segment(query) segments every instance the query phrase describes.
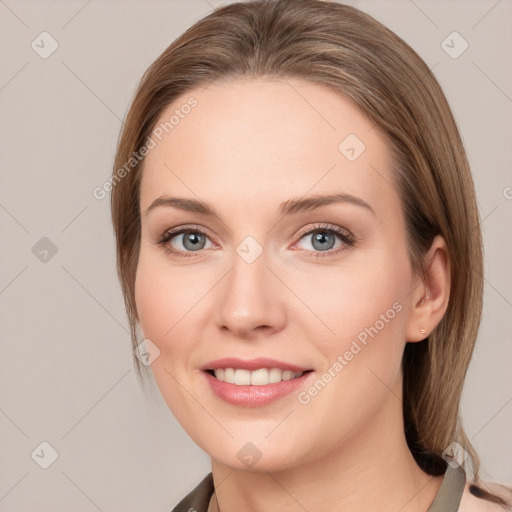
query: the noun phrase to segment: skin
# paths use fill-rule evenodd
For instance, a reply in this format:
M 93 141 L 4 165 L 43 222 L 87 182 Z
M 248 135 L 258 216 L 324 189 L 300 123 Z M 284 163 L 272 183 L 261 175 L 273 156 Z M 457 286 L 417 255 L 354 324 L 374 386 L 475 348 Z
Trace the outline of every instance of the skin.
M 170 409 L 188 434 L 211 458 L 218 503 L 221 512 L 248 511 L 399 511 L 426 511 L 438 491 L 443 477 L 429 477 L 417 466 L 406 444 L 402 416 L 400 363 L 406 341 L 421 342 L 442 318 L 448 304 L 450 271 L 445 241 L 437 236 L 424 259 L 430 275 L 425 282 L 413 274 L 407 253 L 405 225 L 399 194 L 393 182 L 390 157 L 384 136 L 349 100 L 323 86 L 296 79 L 244 79 L 229 85 L 216 84 L 190 91 L 170 105 L 161 118 L 163 122 L 192 95 L 199 104 L 151 150 L 145 162 L 140 191 L 141 245 L 136 281 L 136 303 L 142 331 L 161 351 L 151 367 L 157 384 Z M 224 402 L 211 391 L 200 368 L 213 359 L 231 356 L 247 359 L 263 356 L 286 361 L 314 370 L 302 392 L 348 350 L 357 335 L 376 322 L 396 302 L 403 307 L 307 405 L 299 403 L 296 392 L 263 407 L 243 408 Z M 344 192 L 363 199 L 374 211 L 350 203 L 338 203 L 280 218 L 278 204 L 293 198 Z M 193 224 L 207 233 L 204 248 L 194 252 L 180 234 L 166 245 L 193 255 L 187 259 L 167 253 L 155 241 L 166 229 Z M 320 224 L 336 225 L 353 233 L 355 244 L 335 253 L 345 243 L 335 237 L 335 246 L 323 252 L 306 233 Z M 151 203 L 163 194 L 206 201 L 216 209 L 220 219 L 163 205 L 145 213 Z M 367 148 L 355 161 L 349 161 L 337 147 L 348 134 L 356 134 Z M 249 264 L 235 250 L 248 235 L 253 237 L 264 251 Z M 248 441 L 257 447 L 262 459 L 249 468 L 236 455 Z

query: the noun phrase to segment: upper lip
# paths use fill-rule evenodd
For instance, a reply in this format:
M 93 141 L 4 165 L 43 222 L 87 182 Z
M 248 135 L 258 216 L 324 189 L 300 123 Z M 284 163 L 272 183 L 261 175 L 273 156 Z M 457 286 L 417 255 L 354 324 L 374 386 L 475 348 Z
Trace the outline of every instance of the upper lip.
M 215 360 L 208 363 L 201 369 L 206 370 L 214 370 L 224 368 L 245 369 L 251 371 L 263 368 L 277 368 L 285 370 L 290 370 L 296 372 L 304 372 L 310 370 L 310 368 L 305 368 L 279 360 L 269 358 L 261 357 L 248 360 L 244 360 L 230 357 Z

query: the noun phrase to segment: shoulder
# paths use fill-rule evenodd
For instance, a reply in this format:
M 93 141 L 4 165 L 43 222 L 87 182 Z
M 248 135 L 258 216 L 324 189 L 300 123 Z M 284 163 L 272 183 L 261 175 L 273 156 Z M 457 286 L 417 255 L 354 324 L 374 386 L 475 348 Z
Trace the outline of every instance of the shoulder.
M 464 489 L 458 512 L 507 512 L 512 511 L 512 486 L 490 482 L 479 482 L 479 486 L 505 500 L 509 505 L 504 507 L 504 506 L 476 496 L 469 490 L 473 482 L 467 482 Z

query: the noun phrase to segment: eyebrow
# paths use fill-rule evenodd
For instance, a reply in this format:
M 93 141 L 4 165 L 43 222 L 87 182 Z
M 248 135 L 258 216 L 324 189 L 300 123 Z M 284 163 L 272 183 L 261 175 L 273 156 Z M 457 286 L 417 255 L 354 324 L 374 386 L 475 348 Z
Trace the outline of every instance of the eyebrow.
M 299 198 L 293 198 L 280 204 L 279 209 L 279 215 L 282 217 L 316 209 L 326 205 L 338 203 L 347 203 L 362 207 L 366 209 L 375 215 L 375 212 L 369 204 L 360 198 L 349 194 L 339 193 L 328 195 L 317 195 Z M 208 203 L 200 200 L 166 196 L 164 195 L 154 200 L 144 213 L 144 217 L 152 210 L 160 206 L 172 207 L 186 211 L 217 218 L 221 220 L 220 216 L 213 207 Z

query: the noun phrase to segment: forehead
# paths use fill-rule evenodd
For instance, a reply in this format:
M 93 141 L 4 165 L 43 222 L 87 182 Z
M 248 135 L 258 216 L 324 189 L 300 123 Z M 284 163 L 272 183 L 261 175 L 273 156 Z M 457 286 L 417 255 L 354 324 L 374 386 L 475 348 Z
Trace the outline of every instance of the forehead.
M 378 205 L 378 198 L 396 202 L 398 197 L 392 184 L 390 155 L 385 140 L 375 125 L 360 112 L 353 102 L 326 86 L 297 79 L 276 80 L 259 78 L 240 80 L 231 84 L 215 84 L 186 92 L 166 108 L 157 123 L 158 136 L 152 135 L 154 146 L 146 157 L 141 186 L 141 208 L 142 212 L 159 195 L 168 194 L 190 197 L 196 196 L 209 202 L 221 201 L 258 213 L 264 207 L 279 203 L 291 197 L 338 192 L 357 195 L 366 201 Z

